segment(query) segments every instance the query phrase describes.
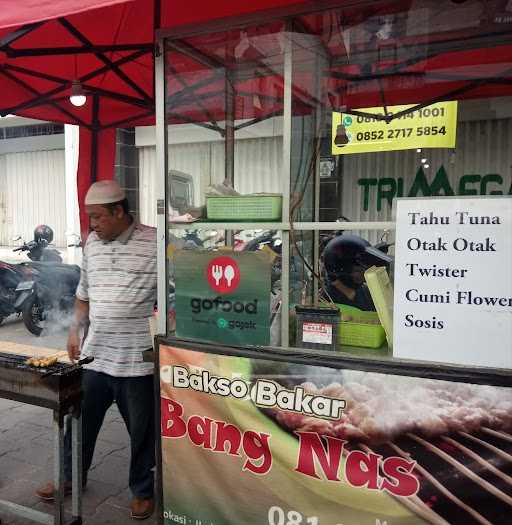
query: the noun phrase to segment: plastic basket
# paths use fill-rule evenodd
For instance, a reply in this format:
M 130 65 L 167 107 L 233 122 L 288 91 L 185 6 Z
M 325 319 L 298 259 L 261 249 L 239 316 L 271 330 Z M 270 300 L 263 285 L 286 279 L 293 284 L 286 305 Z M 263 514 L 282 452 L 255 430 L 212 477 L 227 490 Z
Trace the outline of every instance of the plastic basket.
M 354 307 L 338 304 L 336 305 L 342 313 L 342 319 L 338 326 L 338 345 L 354 346 L 378 349 L 383 345 L 386 339 L 385 331 L 380 322 L 377 312 L 360 310 Z M 342 320 L 347 317 L 352 317 L 350 321 Z
M 213 196 L 206 196 L 207 219 L 223 221 L 280 221 L 282 217 L 282 195 L 256 195 L 234 196 Z

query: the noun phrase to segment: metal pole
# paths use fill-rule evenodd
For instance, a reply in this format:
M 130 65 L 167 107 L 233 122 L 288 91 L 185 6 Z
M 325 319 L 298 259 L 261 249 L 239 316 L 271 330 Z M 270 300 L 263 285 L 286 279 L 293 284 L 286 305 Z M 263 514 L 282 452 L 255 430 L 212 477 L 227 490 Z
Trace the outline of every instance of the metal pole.
M 53 411 L 54 429 L 54 483 L 55 491 L 54 514 L 54 525 L 63 525 L 64 521 L 64 499 L 65 495 L 64 488 L 64 414 L 58 410 Z
M 91 183 L 97 182 L 98 166 L 98 145 L 99 123 L 99 96 L 95 94 L 93 97 L 93 102 L 92 131 L 91 154 Z
M 166 91 L 165 80 L 165 62 L 164 41 L 160 40 L 157 44 L 155 51 L 155 90 L 156 138 L 156 186 L 157 224 L 157 268 L 158 272 L 157 287 L 158 308 L 157 333 L 162 334 L 167 334 L 167 285 L 168 281 L 166 253 L 167 243 L 167 222 L 166 218 L 167 200 L 167 174 L 168 170 L 167 130 L 165 111 L 165 95 Z
M 226 66 L 225 71 L 225 180 L 230 186 L 234 188 L 234 174 L 235 152 L 235 97 L 236 95 L 233 80 L 233 76 L 230 70 Z M 228 62 L 231 63 L 234 57 L 233 38 L 228 38 L 226 53 Z M 234 234 L 233 230 L 225 231 L 226 246 L 234 246 Z
M 293 72 L 292 61 L 292 41 L 291 36 L 292 28 L 292 23 L 288 21 L 285 27 L 284 76 L 284 101 L 283 124 L 283 160 L 282 183 L 283 199 L 282 222 L 290 224 L 290 188 L 291 166 L 291 146 L 292 124 L 292 76 Z M 282 270 L 281 283 L 282 291 L 281 314 L 281 345 L 285 347 L 289 346 L 289 323 L 290 251 L 290 235 L 288 229 L 282 232 Z
M 73 518 L 81 518 L 82 512 L 82 499 L 83 477 L 82 450 L 82 421 L 80 404 L 75 408 L 72 415 L 72 424 L 71 428 L 72 432 L 72 514 Z
M 326 70 L 329 63 L 328 58 L 323 55 L 323 49 L 319 43 L 318 47 L 312 49 L 314 60 L 315 81 L 314 92 L 314 99 L 320 102 L 315 106 L 314 117 L 314 135 L 312 155 L 316 155 L 314 170 L 314 189 L 313 222 L 320 222 L 320 201 L 321 183 L 320 178 L 321 142 L 324 130 L 323 125 L 325 115 L 324 94 L 323 85 L 324 85 L 322 72 Z M 313 267 L 316 273 L 313 276 L 313 303 L 317 306 L 319 295 L 319 281 L 317 276 L 320 268 L 320 231 L 313 231 Z M 315 148 L 320 148 L 319 152 L 315 152 Z

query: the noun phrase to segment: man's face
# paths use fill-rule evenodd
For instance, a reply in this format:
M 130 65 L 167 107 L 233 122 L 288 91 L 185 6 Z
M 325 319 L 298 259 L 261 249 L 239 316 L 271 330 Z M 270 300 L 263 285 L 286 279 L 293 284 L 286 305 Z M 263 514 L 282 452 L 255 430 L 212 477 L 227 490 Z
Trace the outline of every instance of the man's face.
M 89 218 L 91 229 L 96 232 L 99 238 L 105 241 L 110 241 L 116 238 L 120 233 L 120 228 L 123 223 L 122 222 L 123 212 L 120 206 L 115 207 L 113 211 L 106 207 L 101 205 L 88 205 L 86 208 L 86 212 Z
M 365 269 L 363 266 L 356 264 L 355 263 L 352 267 L 352 272 L 351 270 L 350 275 L 354 283 L 358 285 L 362 285 L 365 281 L 364 274 Z

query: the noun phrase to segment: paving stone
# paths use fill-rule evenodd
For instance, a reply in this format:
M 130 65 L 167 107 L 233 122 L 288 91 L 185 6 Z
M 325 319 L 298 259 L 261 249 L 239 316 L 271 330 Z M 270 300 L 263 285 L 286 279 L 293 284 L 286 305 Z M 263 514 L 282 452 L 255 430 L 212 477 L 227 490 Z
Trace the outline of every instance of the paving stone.
M 12 439 L 4 438 L 0 433 L 0 457 L 7 453 L 12 452 L 18 450 L 20 446 L 18 441 Z M 1 463 L 1 458 L 0 461 Z
M 20 504 L 48 513 L 52 513 L 53 505 L 40 501 L 34 491 L 44 483 L 53 479 L 53 448 L 54 444 L 52 412 L 47 409 L 0 398 L 0 498 Z M 132 496 L 128 486 L 129 461 L 130 457 L 129 436 L 117 406 L 113 405 L 106 414 L 104 423 L 97 442 L 93 466 L 90 472 L 87 490 L 82 494 L 84 525 L 129 525 L 134 522 L 129 518 L 129 506 Z M 3 336 L 13 328 L 12 339 L 27 344 L 37 344 L 47 347 L 65 347 L 65 335 L 53 338 L 33 338 L 33 343 L 21 322 L 14 322 L 3 327 L 2 339 L 9 340 Z M 0 515 L 1 525 L 32 525 L 27 519 L 14 516 L 1 510 Z M 158 520 L 154 517 L 144 521 L 144 525 L 155 525 Z M 65 504 L 69 514 L 71 510 L 71 497 L 67 497 Z M 19 329 L 20 334 L 16 335 L 14 329 Z
M 36 426 L 27 424 L 23 422 L 19 422 L 11 426 L 11 427 L 0 434 L 0 439 L 20 440 L 24 441 L 29 441 L 40 436 L 44 433 L 44 429 Z
M 96 480 L 114 484 L 119 484 L 123 487 L 127 486 L 128 482 L 129 468 L 129 463 L 123 458 L 110 455 L 105 458 L 102 462 L 93 466 L 89 472 L 88 478 L 91 480 Z
M 129 462 L 131 457 L 131 450 L 129 446 L 126 446 L 113 452 L 113 455 L 116 456 L 123 458 L 124 460 Z
M 99 506 L 95 514 L 87 517 L 84 521 L 84 525 L 127 525 L 134 522 L 131 520 L 130 515 L 129 506 L 121 508 L 122 507 L 113 506 L 108 503 L 105 503 Z M 152 517 L 142 522 L 145 525 L 155 525 L 157 522 L 157 518 L 155 514 Z
M 50 462 L 53 466 L 54 458 L 53 443 L 46 441 L 43 447 L 40 442 L 36 445 L 31 444 L 35 440 L 31 440 L 27 445 L 19 448 L 15 451 L 10 453 L 10 457 L 38 467 L 46 467 Z
M 102 462 L 105 457 L 112 454 L 126 458 L 126 457 L 130 458 L 130 445 L 128 440 L 124 443 L 112 443 L 109 441 L 105 441 L 98 439 L 94 453 L 93 466 L 97 464 Z M 125 451 L 129 451 L 126 455 Z
M 21 405 L 21 403 L 13 401 L 6 399 L 0 398 L 0 413 L 4 411 L 5 410 L 9 410 L 20 405 Z
M 41 500 L 36 496 L 35 492 L 39 486 L 38 482 L 32 478 L 28 480 L 27 479 L 13 480 L 0 488 L 1 498 L 7 501 L 30 507 L 35 507 Z
M 12 458 L 8 453 L 1 457 L 0 458 L 0 499 L 2 499 L 3 488 L 9 485 L 12 481 L 25 480 L 30 480 L 34 474 L 38 469 L 36 466 L 17 460 L 19 459 Z

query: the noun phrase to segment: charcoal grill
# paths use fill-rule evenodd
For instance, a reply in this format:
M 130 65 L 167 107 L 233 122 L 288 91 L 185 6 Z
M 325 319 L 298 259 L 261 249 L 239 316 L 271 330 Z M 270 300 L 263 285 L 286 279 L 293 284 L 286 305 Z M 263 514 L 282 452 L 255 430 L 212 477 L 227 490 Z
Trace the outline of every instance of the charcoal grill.
M 58 362 L 48 367 L 38 368 L 26 364 L 27 356 L 4 353 L 0 352 L 0 397 L 20 402 L 47 408 L 53 411 L 54 433 L 54 483 L 57 488 L 53 515 L 0 499 L 0 508 L 29 520 L 49 525 L 78 525 L 82 524 L 81 511 L 82 468 L 81 443 L 81 367 Z M 69 414 L 72 418 L 72 451 L 73 473 L 72 516 L 66 520 L 64 512 L 64 417 Z

